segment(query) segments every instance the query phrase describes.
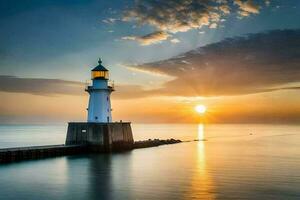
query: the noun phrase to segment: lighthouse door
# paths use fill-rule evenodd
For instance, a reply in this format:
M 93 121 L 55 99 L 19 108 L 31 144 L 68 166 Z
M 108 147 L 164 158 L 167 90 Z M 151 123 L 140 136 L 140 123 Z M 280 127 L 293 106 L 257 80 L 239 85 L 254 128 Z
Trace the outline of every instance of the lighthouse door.
M 109 122 L 109 116 L 107 116 L 107 122 Z

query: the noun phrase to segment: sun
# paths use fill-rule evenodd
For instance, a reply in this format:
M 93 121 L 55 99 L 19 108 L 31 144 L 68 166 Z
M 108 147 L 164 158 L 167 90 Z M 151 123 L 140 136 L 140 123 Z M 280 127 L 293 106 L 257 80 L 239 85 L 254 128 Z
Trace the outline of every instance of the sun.
M 195 108 L 196 112 L 201 113 L 199 114 L 204 114 L 205 113 L 207 109 L 206 106 L 202 105 L 197 105 Z

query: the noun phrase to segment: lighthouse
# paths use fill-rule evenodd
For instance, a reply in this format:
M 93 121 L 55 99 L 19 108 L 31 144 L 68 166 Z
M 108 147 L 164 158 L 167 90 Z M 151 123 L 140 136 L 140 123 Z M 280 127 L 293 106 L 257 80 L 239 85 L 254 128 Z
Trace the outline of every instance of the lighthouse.
M 91 73 L 92 85 L 87 87 L 86 90 L 89 94 L 90 95 L 89 100 L 88 109 L 87 107 L 88 113 L 87 121 L 90 122 L 100 122 L 107 123 L 112 122 L 111 107 L 110 95 L 114 90 L 113 84 L 109 84 L 109 72 L 102 64 L 102 60 L 100 59 L 99 58 L 98 65 L 91 70 Z
M 111 107 L 110 95 L 114 91 L 114 87 L 109 80 L 109 72 L 102 64 L 102 60 L 99 58 L 98 65 L 91 70 L 91 74 L 92 84 L 86 87 L 85 91 L 89 93 L 88 114 L 86 122 L 69 122 L 68 125 L 67 135 L 65 145 L 84 145 L 88 152 L 107 152 L 132 149 L 134 144 L 133 136 L 130 122 L 125 122 L 121 120 L 118 122 L 112 122 Z

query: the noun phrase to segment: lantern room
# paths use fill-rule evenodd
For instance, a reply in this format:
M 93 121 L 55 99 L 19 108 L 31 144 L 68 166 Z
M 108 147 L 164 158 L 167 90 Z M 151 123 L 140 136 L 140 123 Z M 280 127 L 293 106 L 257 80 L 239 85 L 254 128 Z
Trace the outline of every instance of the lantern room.
M 99 64 L 99 65 L 95 67 L 92 71 L 92 79 L 104 79 L 108 80 L 109 78 L 109 71 L 102 65 L 102 61 L 100 58 L 98 62 Z

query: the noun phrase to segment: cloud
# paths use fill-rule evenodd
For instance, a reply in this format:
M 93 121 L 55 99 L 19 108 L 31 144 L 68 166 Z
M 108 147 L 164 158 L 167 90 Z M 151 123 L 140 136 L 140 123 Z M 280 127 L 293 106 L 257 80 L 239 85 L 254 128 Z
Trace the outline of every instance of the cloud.
M 251 0 L 233 0 L 229 1 L 225 0 L 175 0 L 171 1 L 161 0 L 140 0 L 135 3 L 133 7 L 125 11 L 124 14 L 123 21 L 128 22 L 134 22 L 140 26 L 145 25 L 155 27 L 156 31 L 150 35 L 161 32 L 172 34 L 179 32 L 185 32 L 194 29 L 200 29 L 204 26 L 215 27 L 216 28 L 222 17 L 229 15 L 232 11 L 236 11 L 240 16 L 248 16 L 251 14 L 258 14 L 261 7 L 258 3 L 255 3 Z M 134 37 L 130 36 L 129 38 L 140 42 L 144 45 L 143 40 L 137 40 L 144 37 Z M 146 45 L 155 44 L 154 39 Z M 156 37 L 157 41 L 162 41 L 161 37 Z M 264 1 L 257 1 L 261 4 L 265 5 Z M 168 36 L 163 39 L 166 40 Z
M 239 17 L 240 19 L 244 17 L 247 17 L 251 14 L 249 12 L 243 11 L 238 11 Z
M 235 0 L 234 3 L 238 5 L 240 10 L 237 12 L 239 13 L 241 17 L 246 17 L 250 15 L 251 14 L 258 14 L 260 9 L 260 6 L 256 4 L 251 0 L 241 1 L 243 0 Z
M 230 14 L 230 7 L 228 5 L 224 4 L 220 6 L 219 5 L 219 9 L 225 14 Z
M 171 38 L 170 42 L 176 44 L 176 43 L 180 43 L 180 40 L 176 38 L 172 39 Z
M 238 95 L 265 92 L 288 89 L 298 89 L 300 82 L 300 29 L 295 30 L 276 30 L 268 32 L 247 35 L 243 37 L 228 38 L 220 42 L 201 47 L 173 58 L 152 63 L 148 63 L 136 66 L 139 70 L 168 75 L 174 77 L 174 79 L 165 83 L 161 89 L 149 91 L 147 92 L 156 95 L 187 96 L 209 96 Z M 288 87 L 287 84 L 296 84 L 296 87 Z
M 2 92 L 23 93 L 27 93 L 37 95 L 49 96 L 54 95 L 63 95 L 61 94 L 70 95 L 82 95 L 84 90 L 84 83 L 72 81 L 68 81 L 57 79 L 52 79 L 30 78 L 22 78 L 14 76 L 10 76 L 0 75 L 0 91 Z
M 217 28 L 218 25 L 216 23 L 212 23 L 209 27 L 209 28 L 213 29 Z
M 126 36 L 121 38 L 124 40 L 133 40 L 138 41 L 141 45 L 145 46 L 147 45 L 159 43 L 164 40 L 168 39 L 171 36 L 167 33 L 162 31 L 158 31 L 144 36 Z
M 265 5 L 268 6 L 271 4 L 270 0 L 265 0 Z
M 113 24 L 120 19 L 112 18 L 106 18 L 108 19 L 103 19 L 102 22 L 108 24 Z
M 189 0 L 165 1 L 160 0 L 154 1 L 141 0 L 143 1 L 137 1 L 137 2 L 134 8 L 126 11 L 124 19 L 126 21 L 135 21 L 139 24 L 143 25 L 145 24 L 153 26 L 159 30 L 166 31 L 173 33 L 180 32 L 185 32 L 191 29 L 195 28 L 199 28 L 205 25 L 209 25 L 210 20 L 218 20 L 218 14 L 216 9 L 210 5 L 213 1 L 206 1 L 208 0 L 200 1 Z

